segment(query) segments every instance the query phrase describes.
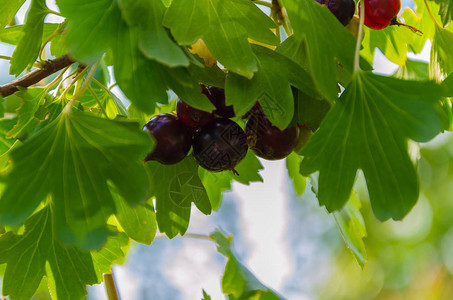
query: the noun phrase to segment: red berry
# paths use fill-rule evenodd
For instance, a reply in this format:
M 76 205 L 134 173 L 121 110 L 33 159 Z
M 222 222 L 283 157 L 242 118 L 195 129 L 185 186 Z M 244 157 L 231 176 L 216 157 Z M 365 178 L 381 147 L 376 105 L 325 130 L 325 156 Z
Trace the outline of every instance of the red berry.
M 382 29 L 386 27 L 396 21 L 396 17 L 401 7 L 401 0 L 364 0 L 365 10 L 365 25 L 372 29 Z M 360 3 L 359 5 L 359 15 L 360 13 Z
M 189 151 L 191 146 L 192 134 L 191 130 L 184 125 L 175 115 L 169 114 L 159 114 L 150 119 L 144 126 L 142 130 L 149 132 L 155 140 L 155 148 L 145 159 L 145 161 L 151 160 L 155 160 L 163 164 L 174 164 L 182 160 L 186 156 Z
M 248 149 L 247 142 L 247 138 L 241 127 L 233 121 L 226 118 L 218 118 L 197 130 L 194 135 L 193 140 L 193 153 L 200 166 L 210 171 L 219 172 L 217 171 L 231 170 L 244 158 Z
M 178 118 L 186 125 L 192 127 L 200 127 L 205 125 L 211 121 L 215 117 L 211 113 L 194 108 L 184 102 L 180 99 L 178 99 L 176 105 L 176 110 Z

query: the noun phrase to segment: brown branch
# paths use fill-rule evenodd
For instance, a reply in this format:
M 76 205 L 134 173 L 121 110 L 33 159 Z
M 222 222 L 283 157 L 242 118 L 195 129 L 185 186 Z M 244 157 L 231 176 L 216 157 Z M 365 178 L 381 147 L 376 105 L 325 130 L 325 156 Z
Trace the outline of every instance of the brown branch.
M 107 274 L 103 274 L 104 281 L 108 298 L 110 300 L 120 300 L 115 280 L 112 271 L 112 273 Z
M 53 60 L 47 61 L 41 69 L 34 70 L 26 74 L 22 77 L 0 87 L 0 94 L 2 97 L 6 97 L 18 91 L 18 86 L 23 87 L 28 87 L 36 83 L 58 71 L 76 62 L 67 54 Z

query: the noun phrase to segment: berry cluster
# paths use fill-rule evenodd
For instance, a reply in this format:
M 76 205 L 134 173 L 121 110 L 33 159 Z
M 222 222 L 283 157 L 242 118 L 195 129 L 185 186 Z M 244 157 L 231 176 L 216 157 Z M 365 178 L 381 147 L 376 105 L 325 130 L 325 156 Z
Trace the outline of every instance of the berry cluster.
M 282 131 L 271 124 L 264 114 L 261 107 L 258 103 L 242 118 L 248 118 L 244 131 L 239 125 L 229 118 L 236 117 L 232 106 L 226 106 L 224 90 L 220 88 L 202 86 L 202 91 L 214 105 L 216 109 L 211 113 L 199 110 L 178 99 L 176 106 L 176 115 L 170 114 L 160 114 L 153 117 L 144 125 L 143 129 L 151 134 L 156 142 L 154 150 L 144 160 L 155 160 L 163 164 L 174 164 L 184 159 L 193 145 L 193 155 L 199 164 L 207 170 L 215 172 L 227 170 L 235 171 L 234 168 L 245 156 L 249 147 L 258 156 L 270 160 L 282 159 L 291 153 L 297 144 L 299 136 L 299 127 L 295 125 Z
M 363 0 L 365 8 L 364 24 L 368 27 L 376 30 L 383 29 L 390 25 L 404 26 L 417 33 L 422 33 L 417 29 L 408 25 L 400 23 L 397 19 L 398 12 L 401 8 L 401 0 Z M 354 0 L 314 0 L 317 2 L 326 6 L 344 26 L 348 25 L 354 15 L 355 9 L 355 4 Z M 360 2 L 359 4 L 359 15 L 360 13 Z

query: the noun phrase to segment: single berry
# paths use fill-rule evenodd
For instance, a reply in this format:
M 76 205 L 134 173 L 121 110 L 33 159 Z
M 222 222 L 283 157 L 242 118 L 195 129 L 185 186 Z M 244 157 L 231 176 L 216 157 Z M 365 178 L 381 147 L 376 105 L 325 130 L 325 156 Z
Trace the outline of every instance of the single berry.
M 176 103 L 176 109 L 177 115 L 181 122 L 188 126 L 193 127 L 200 127 L 205 125 L 211 121 L 215 117 L 211 113 L 194 108 L 181 100 L 182 99 L 178 99 Z
M 245 129 L 250 149 L 259 157 L 269 160 L 276 160 L 284 158 L 292 152 L 298 142 L 299 132 L 299 128 L 297 124 L 282 131 L 277 127 L 271 124 L 270 122 L 263 113 L 254 113 L 246 123 L 246 127 Z
M 207 170 L 217 172 L 227 170 L 233 170 L 236 165 L 244 158 L 248 150 L 246 134 L 239 125 L 233 121 L 226 118 L 217 118 L 206 125 L 198 129 L 195 133 L 193 139 L 193 152 L 196 159 L 200 165 Z
M 353 16 L 355 11 L 355 4 L 354 0 L 314 0 L 317 2 L 326 6 L 337 19 L 345 26 L 349 23 Z
M 149 132 L 155 140 L 155 148 L 145 159 L 145 161 L 151 160 L 155 160 L 163 164 L 174 164 L 182 160 L 186 156 L 190 149 L 191 145 L 192 134 L 191 130 L 184 125 L 175 115 L 169 114 L 159 114 L 150 119 L 144 126 L 142 130 Z
M 209 86 L 207 87 L 202 85 L 202 93 L 206 95 L 211 102 L 216 108 L 217 109 L 212 112 L 215 114 L 225 118 L 231 118 L 235 116 L 235 112 L 234 111 L 233 106 L 226 106 L 226 101 L 225 92 L 223 88 L 213 87 L 215 86 Z
M 365 12 L 365 18 L 364 22 L 366 26 L 372 29 L 382 29 L 392 24 L 397 25 L 396 21 L 396 17 L 401 7 L 401 4 L 400 0 L 364 0 Z M 359 14 L 360 12 L 360 3 L 359 5 Z

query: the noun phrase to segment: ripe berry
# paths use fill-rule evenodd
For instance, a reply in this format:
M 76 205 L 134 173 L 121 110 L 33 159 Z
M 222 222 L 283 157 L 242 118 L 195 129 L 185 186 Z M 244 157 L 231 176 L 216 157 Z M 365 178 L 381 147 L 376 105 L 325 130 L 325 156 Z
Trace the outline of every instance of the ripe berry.
M 151 160 L 155 160 L 163 164 L 174 164 L 182 160 L 186 156 L 190 149 L 191 145 L 192 133 L 175 115 L 169 114 L 159 114 L 150 119 L 144 126 L 143 130 L 148 132 L 155 138 L 155 148 L 145 159 L 145 161 Z
M 198 129 L 195 133 L 193 139 L 193 153 L 200 166 L 210 171 L 219 172 L 217 171 L 232 170 L 244 158 L 248 149 L 247 142 L 247 138 L 241 127 L 233 121 L 226 118 L 217 118 L 206 125 Z
M 349 23 L 353 16 L 355 11 L 355 4 L 354 0 L 314 0 L 317 2 L 326 6 L 339 21 L 345 26 Z
M 225 93 L 224 89 L 216 87 L 211 86 L 205 87 L 207 86 L 202 86 L 202 93 L 206 95 L 211 102 L 216 108 L 217 109 L 212 112 L 222 117 L 227 118 L 231 118 L 235 116 L 235 113 L 233 109 L 233 106 L 226 106 L 226 102 Z
M 292 152 L 298 142 L 299 132 L 299 128 L 297 124 L 282 131 L 277 127 L 272 125 L 261 110 L 261 113 L 254 113 L 246 123 L 246 133 L 250 149 L 259 157 L 269 160 L 276 160 L 284 158 Z
M 179 98 L 176 103 L 176 109 L 177 115 L 181 122 L 188 126 L 193 127 L 200 127 L 205 125 L 211 121 L 215 117 L 211 113 L 194 108 L 184 102 Z
M 365 10 L 365 25 L 372 29 L 382 29 L 386 27 L 391 24 L 396 24 L 396 17 L 401 7 L 401 3 L 400 0 L 364 0 Z M 359 14 L 360 12 L 360 3 L 359 5 Z

